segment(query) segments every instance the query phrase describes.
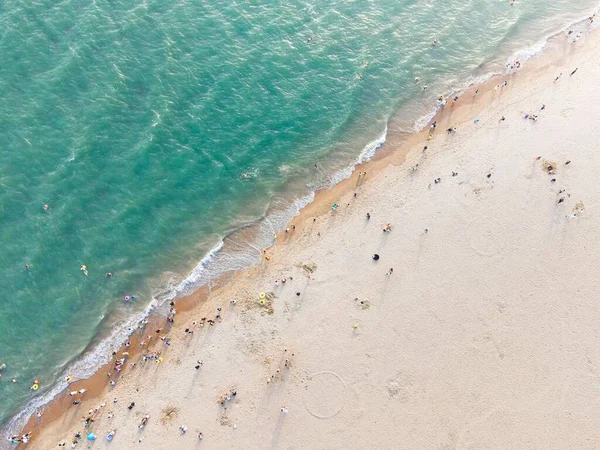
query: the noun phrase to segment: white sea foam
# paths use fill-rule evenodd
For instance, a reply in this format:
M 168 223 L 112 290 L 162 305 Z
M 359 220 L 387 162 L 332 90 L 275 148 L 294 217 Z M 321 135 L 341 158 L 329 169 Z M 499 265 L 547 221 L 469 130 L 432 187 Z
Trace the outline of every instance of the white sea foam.
M 414 132 L 418 132 L 427 126 L 427 125 L 435 116 L 439 111 L 439 107 L 436 107 L 435 109 L 424 115 L 415 121 L 412 131 Z
M 164 301 L 169 301 L 179 296 L 187 295 L 193 291 L 195 286 L 203 281 L 208 281 L 207 276 L 207 269 L 209 265 L 214 259 L 218 252 L 223 248 L 224 242 L 221 240 L 210 250 L 206 256 L 202 258 L 202 259 L 184 280 L 172 291 L 171 295 L 166 297 Z
M 365 145 L 359 155 L 351 164 L 344 168 L 333 173 L 328 179 L 324 187 L 331 187 L 350 177 L 354 171 L 356 166 L 360 164 L 368 161 L 374 156 L 378 149 L 382 147 L 386 140 L 388 129 L 388 125 L 386 121 L 384 129 L 379 137 Z

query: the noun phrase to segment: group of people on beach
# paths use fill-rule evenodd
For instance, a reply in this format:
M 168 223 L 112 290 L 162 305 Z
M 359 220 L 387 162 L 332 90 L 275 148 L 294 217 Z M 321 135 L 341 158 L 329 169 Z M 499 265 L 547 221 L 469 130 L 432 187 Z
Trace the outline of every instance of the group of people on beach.
M 28 432 L 20 436 L 18 435 L 14 435 L 9 438 L 9 441 L 13 444 L 17 445 L 22 443 L 23 444 L 27 444 L 29 441 L 31 437 L 32 433 Z
M 152 335 L 147 335 L 140 339 L 140 347 L 145 349 L 141 356 L 142 361 L 153 361 L 158 363 L 163 360 L 160 350 L 148 347 L 153 341 Z M 113 372 L 118 376 L 125 366 L 126 360 L 129 355 L 128 349 L 132 346 L 129 340 L 122 345 L 127 349 L 119 354 L 116 350 L 112 353 L 113 361 Z M 107 404 L 104 402 L 93 408 L 89 409 L 86 415 L 82 417 L 81 422 L 84 429 L 89 429 L 96 422 L 96 415 L 100 413 Z M 213 326 L 221 317 L 221 307 L 217 307 L 217 313 L 214 320 L 204 317 L 197 321 L 193 321 L 191 327 L 185 329 L 186 334 L 193 334 L 193 329 L 197 326 L 203 327 L 205 323 Z M 166 319 L 168 327 L 172 325 L 177 312 L 174 302 L 170 302 L 170 307 Z M 28 441 L 30 435 L 29 433 L 20 437 L 16 436 L 10 437 L 14 444 Z M 138 425 L 139 429 L 144 429 L 149 421 L 151 415 L 145 414 Z M 163 329 L 159 328 L 155 330 L 163 344 L 169 345 L 169 338 L 161 334 Z M 71 447 L 75 448 L 82 436 L 81 432 L 77 432 L 71 442 Z M 237 392 L 234 388 L 223 398 L 228 401 L 236 397 Z M 144 333 L 148 320 L 144 319 L 138 325 L 139 333 Z M 110 370 L 106 375 L 110 382 L 112 388 L 117 384 Z M 85 388 L 69 392 L 71 396 L 82 395 L 86 392 Z M 107 440 L 112 440 L 116 433 L 116 429 L 111 429 L 107 435 Z M 96 440 L 94 432 L 89 432 L 87 436 L 88 440 Z M 136 405 L 132 400 L 127 407 L 130 412 Z M 82 403 L 82 398 L 77 398 L 71 404 L 78 405 Z M 107 415 L 108 420 L 114 418 L 114 413 L 110 410 Z M 188 428 L 183 426 L 179 428 L 181 434 L 185 434 Z M 198 440 L 203 440 L 203 433 L 198 431 L 197 436 Z M 198 360 L 194 368 L 199 369 L 203 362 Z M 58 443 L 60 447 L 66 446 L 66 442 L 62 441 Z M 118 400 L 115 396 L 112 404 L 117 404 Z M 237 303 L 233 300 L 229 303 L 233 306 Z M 135 363 L 131 363 L 131 368 L 135 367 Z M 138 439 L 141 443 L 142 438 Z

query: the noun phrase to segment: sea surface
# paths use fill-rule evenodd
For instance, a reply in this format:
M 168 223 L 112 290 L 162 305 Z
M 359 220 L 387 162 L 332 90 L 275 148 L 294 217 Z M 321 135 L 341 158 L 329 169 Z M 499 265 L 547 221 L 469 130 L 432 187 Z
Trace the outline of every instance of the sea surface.
M 30 411 L 65 386 L 64 376 L 87 377 L 149 310 L 210 280 L 227 270 L 243 268 L 260 260 L 261 250 L 317 189 L 346 176 L 354 162 L 368 158 L 384 142 L 390 117 L 408 133 L 435 109 L 435 99 L 506 68 L 507 60 L 523 60 L 541 50 L 546 37 L 597 10 L 597 0 L 517 0 L 513 7 L 508 0 L 6 0 L 0 6 L 0 363 L 6 364 L 0 384 L 0 424 L 6 425 L 28 406 Z M 28 389 L 35 378 L 42 381 L 37 393 Z

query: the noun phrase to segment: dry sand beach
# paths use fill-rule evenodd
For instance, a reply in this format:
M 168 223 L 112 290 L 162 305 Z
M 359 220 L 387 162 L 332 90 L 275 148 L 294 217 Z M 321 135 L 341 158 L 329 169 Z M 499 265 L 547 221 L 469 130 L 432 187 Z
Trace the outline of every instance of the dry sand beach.
M 353 176 L 331 191 L 320 193 L 266 253 L 264 264 L 238 273 L 191 309 L 176 307 L 175 326 L 149 324 L 143 334 L 153 338 L 143 349 L 136 340 L 115 387 L 109 386 L 103 368 L 96 396 L 86 392 L 76 407 L 65 394 L 60 415 L 51 405 L 37 425 L 34 417 L 24 431 L 34 430 L 29 448 L 47 450 L 62 442 L 69 448 L 77 431 L 81 434 L 77 448 L 144 448 L 162 450 L 177 448 L 304 449 L 380 448 L 385 449 L 600 449 L 600 359 L 597 287 L 600 246 L 595 230 L 599 229 L 600 111 L 600 44 L 597 33 L 571 46 L 558 37 L 557 49 L 529 62 L 517 74 L 495 79 L 464 94 L 438 116 L 433 140 L 427 140 L 427 129 L 398 148 L 392 137 L 381 156 L 357 169 Z M 141 359 L 146 351 L 160 352 L 160 361 Z M 91 443 L 84 438 L 93 431 L 98 439 Z M 111 443 L 105 439 L 110 430 L 117 430 Z M 94 419 L 87 429 L 81 424 L 86 417 Z M 138 427 L 146 414 L 150 417 L 143 428 Z M 214 326 L 202 321 L 202 317 L 216 321 Z M 506 78 L 508 85 L 495 90 Z M 168 346 L 159 337 L 171 339 Z

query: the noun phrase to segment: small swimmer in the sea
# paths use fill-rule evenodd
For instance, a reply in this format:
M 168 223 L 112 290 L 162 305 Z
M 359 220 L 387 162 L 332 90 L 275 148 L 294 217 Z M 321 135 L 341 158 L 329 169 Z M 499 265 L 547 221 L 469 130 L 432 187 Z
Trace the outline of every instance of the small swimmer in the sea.
M 433 43 L 432 41 L 432 46 L 435 46 L 440 43 L 439 39 L 434 39 Z
M 247 179 L 252 177 L 251 176 L 250 174 L 246 172 L 247 173 L 243 173 L 241 176 L 241 178 Z
M 47 211 L 51 208 L 49 206 L 48 204 L 44 204 L 43 207 L 44 210 Z
M 85 265 L 81 265 L 80 270 L 85 274 L 83 275 L 88 276 L 87 266 Z

